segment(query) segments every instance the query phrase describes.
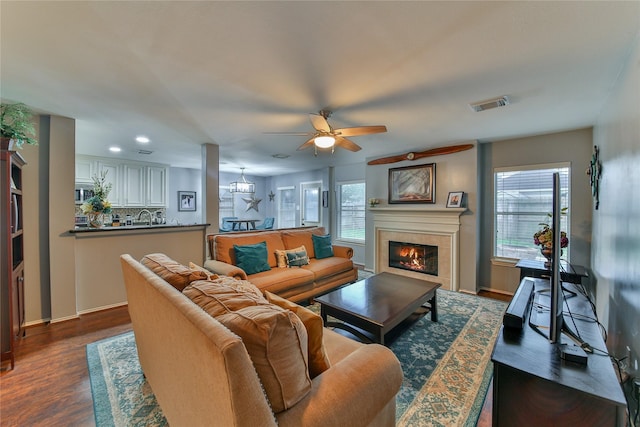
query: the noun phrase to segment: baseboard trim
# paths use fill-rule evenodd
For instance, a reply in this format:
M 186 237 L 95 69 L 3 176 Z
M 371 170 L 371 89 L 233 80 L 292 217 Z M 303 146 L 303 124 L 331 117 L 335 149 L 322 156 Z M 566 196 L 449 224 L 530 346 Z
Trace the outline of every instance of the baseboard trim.
M 79 318 L 79 316 L 77 313 L 76 315 L 68 316 L 60 318 L 50 320 L 50 322 L 51 324 L 58 323 L 70 320 L 74 320 Z
M 481 292 L 482 291 L 485 291 L 495 293 L 511 296 L 515 295 L 513 294 L 515 293 L 499 289 L 496 289 L 488 287 L 480 287 Z
M 38 326 L 44 325 L 51 322 L 51 319 L 49 318 L 47 319 L 40 319 L 28 322 L 25 322 L 24 328 L 25 326 L 25 328 L 29 327 Z
M 127 302 L 123 302 L 121 303 L 120 303 L 94 308 L 87 310 L 80 311 L 79 310 L 78 315 L 83 315 L 101 311 L 107 310 L 124 306 L 128 305 L 128 303 Z

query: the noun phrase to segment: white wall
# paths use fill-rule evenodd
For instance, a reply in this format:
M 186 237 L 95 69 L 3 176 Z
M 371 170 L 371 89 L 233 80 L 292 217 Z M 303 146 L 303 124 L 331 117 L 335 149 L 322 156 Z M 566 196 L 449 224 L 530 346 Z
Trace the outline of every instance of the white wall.
M 254 176 L 245 173 L 246 180 L 255 184 L 255 194 L 252 195 L 256 199 L 261 199 L 257 206 L 258 210 L 251 208 L 247 211 L 248 203 L 242 199 L 251 199 L 252 194 L 233 193 L 234 203 L 234 215 L 240 219 L 253 219 L 258 221 L 256 223 L 258 226 L 263 219 L 268 216 L 276 216 L 271 214 L 274 205 L 274 201 L 269 201 L 268 192 L 266 189 L 266 182 L 269 178 Z M 240 173 L 234 173 L 220 172 L 220 186 L 227 187 L 230 182 L 234 182 L 240 180 Z
M 640 357 L 640 166 L 640 33 L 636 39 L 627 62 L 594 129 L 594 143 L 599 147 L 602 164 L 602 176 L 600 184 L 600 208 L 593 211 L 592 253 L 591 262 L 596 283 L 597 299 L 597 310 L 601 322 L 607 326 L 609 339 L 606 346 L 619 358 L 626 355 L 625 346 L 630 345 L 637 361 Z M 636 369 L 636 378 L 639 373 Z
M 48 205 L 41 211 L 41 215 L 45 212 L 47 216 L 41 216 L 39 225 L 48 224 L 48 241 L 40 241 L 41 259 L 42 255 L 48 248 L 49 273 L 51 296 L 51 320 L 61 320 L 76 317 L 75 251 L 74 238 L 69 232 L 75 225 L 75 204 L 72 190 L 75 186 L 75 120 L 51 115 L 50 121 L 48 145 L 49 153 Z M 44 233 L 39 237 L 44 238 Z
M 520 271 L 514 265 L 492 264 L 494 219 L 493 174 L 495 168 L 563 162 L 571 162 L 571 211 L 570 262 L 586 267 L 590 265 L 591 196 L 588 177 L 584 173 L 589 162 L 592 145 L 592 130 L 588 128 L 579 130 L 481 144 L 480 150 L 481 170 L 479 177 L 481 188 L 481 203 L 479 265 L 479 288 L 514 293 L 519 284 Z
M 168 193 L 166 215 L 167 223 L 171 223 L 175 220 L 182 224 L 186 224 L 203 223 L 203 197 L 201 171 L 200 169 L 177 168 L 171 167 L 168 171 L 167 182 L 168 180 Z M 196 191 L 196 211 L 178 211 L 178 191 Z
M 269 201 L 268 195 L 266 198 L 267 202 L 267 212 L 270 214 L 264 216 L 274 216 L 276 219 L 275 227 L 281 227 L 277 222 L 277 205 L 278 201 L 277 188 L 282 187 L 287 187 L 291 186 L 295 187 L 296 201 L 296 223 L 299 227 L 301 223 L 300 200 L 301 183 L 308 182 L 322 182 L 322 191 L 328 190 L 329 182 L 329 169 L 325 168 L 303 172 L 274 176 L 265 178 L 264 185 L 264 194 L 266 195 L 272 191 L 276 195 L 273 201 Z M 321 223 L 329 231 L 329 216 L 328 209 L 321 209 L 322 218 Z
M 414 161 L 404 161 L 391 164 L 366 166 L 366 176 L 367 198 L 379 198 L 381 206 L 388 205 L 388 172 L 390 168 L 432 163 L 436 164 L 436 178 L 435 205 L 445 207 L 449 191 L 464 191 L 463 207 L 469 209 L 461 216 L 460 247 L 460 290 L 475 293 L 477 278 L 476 266 L 478 245 L 477 238 L 477 173 L 478 169 L 477 146 L 473 149 L 453 154 L 425 158 Z M 365 249 L 366 255 L 366 269 L 372 269 L 375 257 L 373 243 L 368 241 Z M 367 212 L 367 236 L 373 236 L 373 222 L 371 214 Z

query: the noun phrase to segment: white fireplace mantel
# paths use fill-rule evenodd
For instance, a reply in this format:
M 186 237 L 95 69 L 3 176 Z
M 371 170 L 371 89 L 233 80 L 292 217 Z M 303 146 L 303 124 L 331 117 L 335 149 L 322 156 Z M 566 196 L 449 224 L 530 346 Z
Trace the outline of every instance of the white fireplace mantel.
M 374 269 L 376 273 L 387 271 L 402 275 L 430 280 L 442 284 L 444 289 L 457 291 L 459 287 L 459 246 L 460 216 L 465 212 L 467 208 L 447 208 L 435 206 L 396 206 L 391 205 L 381 207 L 369 208 L 370 212 L 373 216 L 375 246 L 376 250 Z M 415 243 L 435 245 L 439 246 L 439 272 L 437 277 L 393 268 L 388 266 L 388 243 L 390 239 L 398 239 L 410 243 Z

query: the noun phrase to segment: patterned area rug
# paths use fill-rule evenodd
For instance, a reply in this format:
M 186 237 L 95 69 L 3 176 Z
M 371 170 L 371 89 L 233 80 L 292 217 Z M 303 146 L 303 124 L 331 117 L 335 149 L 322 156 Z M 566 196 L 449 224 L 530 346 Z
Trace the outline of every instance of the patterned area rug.
M 431 322 L 428 315 L 416 321 L 389 346 L 400 360 L 404 374 L 404 382 L 397 398 L 397 426 L 474 426 L 477 421 L 492 374 L 491 353 L 507 304 L 503 302 L 464 294 L 438 290 L 439 319 L 437 323 Z M 115 337 L 93 343 L 86 347 L 97 426 L 161 426 L 168 425 L 139 366 L 133 333 L 129 332 Z

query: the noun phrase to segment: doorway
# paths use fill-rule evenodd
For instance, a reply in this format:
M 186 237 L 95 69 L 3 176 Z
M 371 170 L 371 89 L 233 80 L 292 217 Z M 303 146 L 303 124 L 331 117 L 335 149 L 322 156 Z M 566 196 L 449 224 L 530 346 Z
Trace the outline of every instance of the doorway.
M 320 226 L 322 221 L 321 214 L 321 190 L 322 182 L 313 182 L 301 183 L 301 226 Z

